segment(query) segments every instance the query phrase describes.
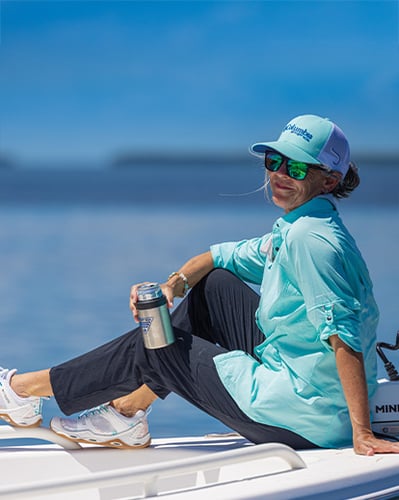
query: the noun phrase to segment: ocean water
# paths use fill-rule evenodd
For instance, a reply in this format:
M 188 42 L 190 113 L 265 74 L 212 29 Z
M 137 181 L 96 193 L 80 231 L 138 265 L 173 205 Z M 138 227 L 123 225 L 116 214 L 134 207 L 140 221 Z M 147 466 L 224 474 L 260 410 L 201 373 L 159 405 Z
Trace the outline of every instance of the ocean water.
M 164 169 L 152 167 L 117 170 L 61 170 L 0 171 L 0 262 L 2 270 L 0 284 L 0 324 L 1 352 L 0 365 L 25 371 L 46 368 L 101 344 L 135 327 L 128 306 L 130 285 L 144 280 L 162 281 L 191 256 L 207 250 L 212 243 L 253 237 L 269 231 L 273 222 L 281 213 L 260 192 L 244 195 L 262 185 L 262 171 L 255 164 L 249 169 L 237 167 L 195 168 L 188 172 L 180 167 Z M 362 173 L 362 184 L 350 199 L 339 202 L 341 215 L 354 236 L 368 264 L 381 314 L 378 336 L 381 340 L 393 342 L 399 326 L 398 309 L 399 269 L 399 200 L 396 192 L 399 179 L 398 168 L 367 166 Z M 156 402 L 149 418 L 153 437 L 180 435 L 200 435 L 228 430 L 220 423 L 192 407 L 176 396 L 171 395 L 164 401 Z M 54 401 L 45 401 L 45 425 L 51 416 L 62 414 Z M 399 365 L 398 353 L 388 356 Z M 380 364 L 380 376 L 385 375 Z

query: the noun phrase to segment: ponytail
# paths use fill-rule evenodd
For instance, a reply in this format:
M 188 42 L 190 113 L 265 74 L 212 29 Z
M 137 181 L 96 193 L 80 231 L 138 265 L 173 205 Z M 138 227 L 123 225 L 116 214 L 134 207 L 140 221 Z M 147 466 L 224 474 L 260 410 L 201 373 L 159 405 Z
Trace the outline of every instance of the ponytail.
M 344 178 L 336 187 L 332 192 L 332 195 L 337 198 L 344 198 L 348 197 L 353 190 L 359 186 L 360 182 L 360 178 L 358 174 L 358 168 L 354 162 L 350 162 L 348 170 Z

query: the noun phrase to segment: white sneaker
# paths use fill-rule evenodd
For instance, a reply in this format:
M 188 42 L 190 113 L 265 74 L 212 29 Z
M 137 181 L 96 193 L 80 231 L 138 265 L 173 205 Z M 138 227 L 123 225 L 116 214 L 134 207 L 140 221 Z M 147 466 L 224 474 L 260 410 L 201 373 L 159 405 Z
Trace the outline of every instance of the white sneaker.
M 11 370 L 5 369 L 0 367 L 0 418 L 17 427 L 36 427 L 40 425 L 42 421 L 42 402 L 41 398 L 32 396 L 23 398 L 17 395 L 11 387 L 10 382 L 11 378 L 17 370 L 15 369 Z
M 50 425 L 51 429 L 56 433 L 73 441 L 88 443 L 117 448 L 144 448 L 150 445 L 151 440 L 146 417 L 150 410 L 144 411 L 140 410 L 132 417 L 126 417 L 117 412 L 111 405 L 105 404 L 84 412 L 75 419 L 55 417 L 51 420 Z

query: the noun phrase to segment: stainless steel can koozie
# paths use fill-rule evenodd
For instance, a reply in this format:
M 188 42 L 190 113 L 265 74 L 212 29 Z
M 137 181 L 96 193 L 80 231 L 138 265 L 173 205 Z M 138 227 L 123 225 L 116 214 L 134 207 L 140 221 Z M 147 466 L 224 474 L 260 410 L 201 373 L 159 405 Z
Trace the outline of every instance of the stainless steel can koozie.
M 138 300 L 136 305 L 137 309 L 145 347 L 149 349 L 155 349 L 164 347 L 172 344 L 175 340 L 173 329 L 171 325 L 170 315 L 166 303 L 166 299 L 158 283 L 151 283 L 143 285 L 138 288 Z

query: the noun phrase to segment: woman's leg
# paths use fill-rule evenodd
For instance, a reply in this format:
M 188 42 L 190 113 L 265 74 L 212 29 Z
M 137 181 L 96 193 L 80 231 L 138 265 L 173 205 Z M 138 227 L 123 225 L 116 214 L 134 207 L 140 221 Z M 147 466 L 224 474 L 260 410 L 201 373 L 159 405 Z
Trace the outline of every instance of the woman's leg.
M 54 367 L 50 371 L 50 379 L 55 398 L 62 411 L 67 415 L 100 405 L 106 402 L 116 400 L 142 387 L 146 382 L 144 375 L 149 365 L 148 356 L 148 351 L 144 346 L 141 330 L 137 328 L 83 355 Z M 149 387 L 155 394 L 165 397 L 169 391 L 154 384 Z
M 148 375 L 143 378 L 148 352 L 144 347 L 140 330 L 136 329 L 92 351 L 51 369 L 14 375 L 11 380 L 11 386 L 19 396 L 54 396 L 64 413 L 69 414 L 100 404 L 106 401 L 114 400 L 115 407 L 123 413 L 133 413 L 134 406 L 143 409 L 143 394 L 146 400 L 153 400 L 155 392 L 164 398 L 169 391 L 152 384 L 146 388 L 144 378 L 150 383 Z M 172 315 L 172 322 L 175 328 L 218 344 L 230 350 L 240 348 L 252 354 L 254 346 L 262 341 L 262 336 L 255 323 L 254 318 L 259 298 L 255 292 L 229 272 L 221 270 L 215 270 L 202 280 L 191 292 Z M 118 401 L 122 397 L 140 388 L 140 392 Z
M 242 350 L 252 355 L 255 347 L 266 339 L 257 326 L 255 319 L 255 314 L 259 304 L 259 295 L 247 285 L 234 275 L 228 271 L 220 269 L 215 269 L 202 279 L 191 291 L 186 300 L 181 303 L 172 316 L 174 326 L 194 335 L 224 347 L 228 350 Z
M 140 330 L 136 329 L 92 351 L 72 360 L 52 368 L 50 372 L 51 383 L 55 397 L 62 411 L 68 415 L 112 400 L 115 408 L 125 414 L 133 414 L 135 409 L 142 406 L 142 402 L 135 397 L 146 393 L 147 399 L 151 399 L 153 393 L 164 399 L 170 390 L 167 385 L 160 382 L 157 375 L 151 367 L 151 359 L 165 351 L 172 350 L 171 346 L 163 349 L 149 350 L 144 347 Z M 172 314 L 172 322 L 177 336 L 182 335 L 188 338 L 192 335 L 199 337 L 230 350 L 241 349 L 252 354 L 254 347 L 264 339 L 255 322 L 254 318 L 259 299 L 258 295 L 230 272 L 218 269 L 210 273 L 196 285 L 187 297 Z M 141 394 L 134 392 L 143 386 Z
M 151 365 L 151 360 L 159 353 L 170 350 L 172 346 L 155 350 L 145 349 L 140 329 L 138 328 L 88 353 L 50 369 L 50 380 L 56 400 L 63 412 L 68 415 L 113 400 L 117 409 L 122 408 L 117 399 L 134 391 L 145 385 L 159 397 L 164 398 L 170 391 L 166 384 L 161 384 Z M 197 284 L 172 315 L 172 322 L 178 338 L 179 334 L 189 337 L 193 335 L 225 347 L 229 350 L 242 349 L 252 353 L 253 347 L 262 341 L 263 337 L 255 323 L 254 317 L 259 298 L 255 292 L 228 271 L 215 270 Z M 128 405 L 124 403 L 124 411 L 132 413 L 136 404 L 134 396 L 130 399 L 132 408 L 128 410 Z

